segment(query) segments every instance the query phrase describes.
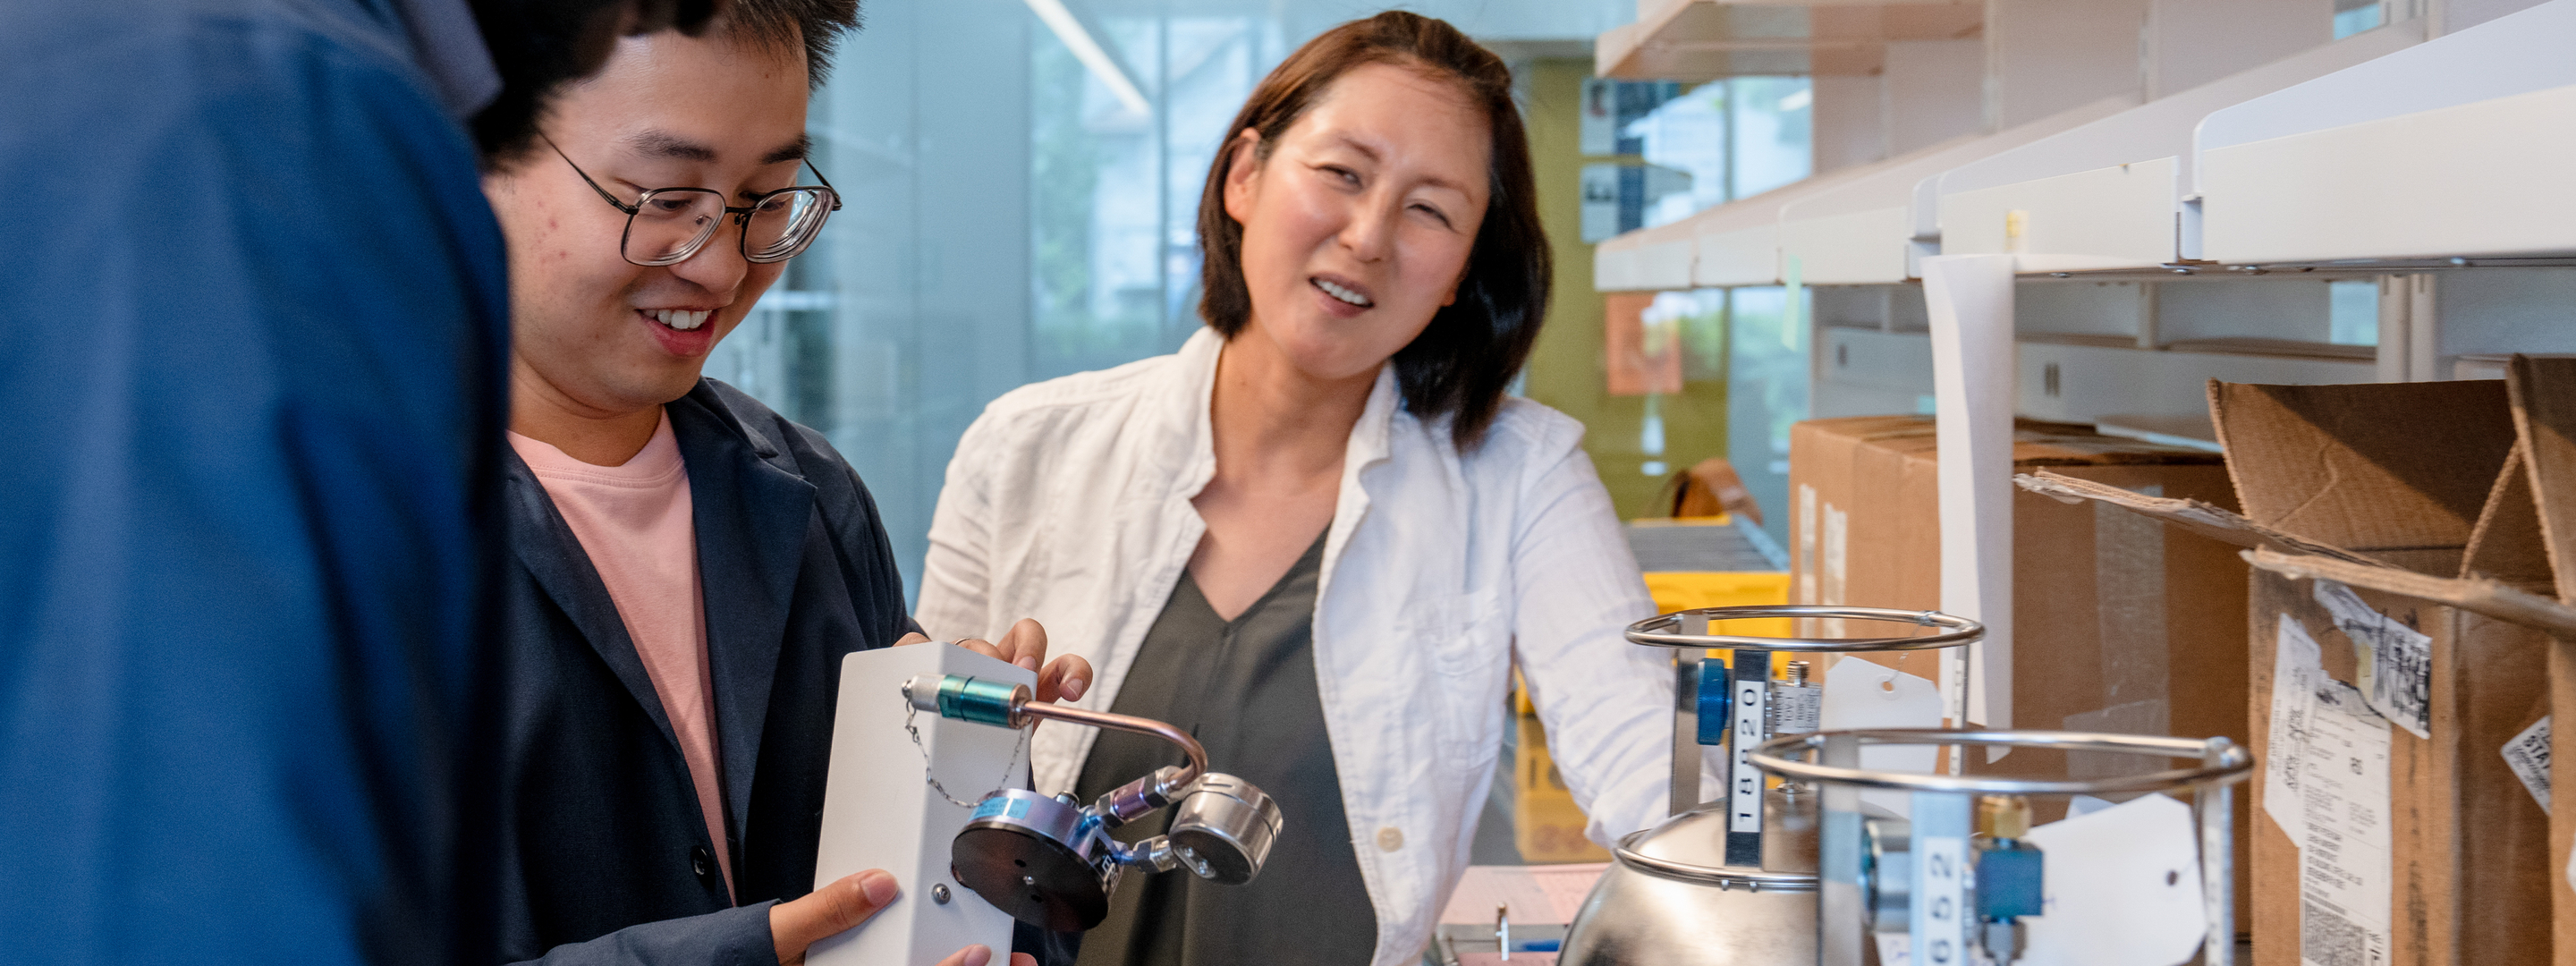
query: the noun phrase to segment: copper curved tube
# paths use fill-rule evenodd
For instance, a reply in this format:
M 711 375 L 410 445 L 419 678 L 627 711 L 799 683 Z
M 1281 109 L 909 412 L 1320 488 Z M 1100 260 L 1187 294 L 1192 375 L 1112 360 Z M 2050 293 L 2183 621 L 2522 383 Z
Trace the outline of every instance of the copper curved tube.
M 1191 736 L 1163 722 L 1119 714 L 1092 711 L 1056 704 L 1040 704 L 1021 698 L 1013 702 L 1014 727 L 1025 727 L 1028 723 L 1022 718 L 1037 718 L 1154 736 L 1181 747 L 1188 757 L 1187 771 L 1169 784 L 1176 788 L 1186 787 L 1207 772 L 1207 759 L 1203 746 Z

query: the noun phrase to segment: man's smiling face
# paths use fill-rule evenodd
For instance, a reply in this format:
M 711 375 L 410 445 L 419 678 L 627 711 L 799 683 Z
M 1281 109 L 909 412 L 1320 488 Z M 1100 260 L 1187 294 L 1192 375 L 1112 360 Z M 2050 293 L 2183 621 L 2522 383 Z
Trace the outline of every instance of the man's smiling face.
M 533 396 L 593 419 L 632 413 L 677 399 L 694 387 L 708 354 L 783 271 L 784 263 L 751 264 L 741 255 L 740 228 L 729 216 L 696 254 L 676 264 L 651 268 L 632 264 L 620 252 L 628 216 L 599 197 L 574 168 L 576 164 L 618 201 L 632 206 L 647 189 L 686 187 L 715 189 L 734 207 L 795 182 L 807 145 L 804 130 L 809 74 L 798 46 L 761 44 L 714 29 L 697 38 L 670 33 L 623 39 L 599 75 L 565 90 L 542 129 L 563 157 L 543 145 L 511 169 L 487 177 L 485 186 L 509 243 L 514 324 L 513 373 L 523 405 Z

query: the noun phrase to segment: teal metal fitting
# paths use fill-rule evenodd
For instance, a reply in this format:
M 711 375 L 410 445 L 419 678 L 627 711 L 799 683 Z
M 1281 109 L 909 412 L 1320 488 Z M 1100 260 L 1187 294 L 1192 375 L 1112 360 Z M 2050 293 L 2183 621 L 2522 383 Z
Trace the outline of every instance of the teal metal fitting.
M 948 675 L 943 677 L 937 695 L 939 713 L 944 717 L 1003 727 L 1012 727 L 1012 705 L 1019 688 L 1011 683 L 983 680 L 965 676 Z

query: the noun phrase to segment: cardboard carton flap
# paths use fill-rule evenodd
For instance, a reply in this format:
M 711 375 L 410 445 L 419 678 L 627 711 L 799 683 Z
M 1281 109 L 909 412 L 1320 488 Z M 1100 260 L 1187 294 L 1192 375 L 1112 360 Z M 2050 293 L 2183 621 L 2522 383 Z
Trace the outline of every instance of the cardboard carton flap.
M 2380 564 L 2255 548 L 2241 554 L 2252 567 L 2298 579 L 2326 579 L 2352 586 L 2411 597 L 2485 615 L 2562 636 L 2576 638 L 2576 609 L 2539 595 L 2528 593 L 2491 579 L 2438 577 Z
M 2150 496 L 2092 481 L 2065 476 L 2044 469 L 2032 474 L 2017 474 L 2014 479 L 2020 488 L 2070 504 L 2092 501 L 2113 505 L 2237 547 L 2265 548 L 2377 566 L 2375 562 L 2343 550 L 2266 527 L 2225 508 L 2199 500 Z
M 2515 439 L 2505 386 L 2489 381 L 2324 385 L 2260 385 L 2213 382 L 2209 385 L 2212 414 L 2245 516 L 2257 524 L 2360 554 L 2376 556 L 2466 548 Z
M 2539 358 L 2516 355 L 2509 363 L 2507 383 L 2523 466 L 2537 509 L 2547 555 L 2553 568 L 2560 599 L 2576 601 L 2576 358 Z
M 2488 577 L 2521 589 L 2545 593 L 2554 592 L 2552 564 L 2545 543 L 2529 476 L 2524 470 L 2524 449 L 2518 441 L 2509 454 L 2506 466 L 2495 483 L 2474 532 L 2458 575 L 2462 577 Z

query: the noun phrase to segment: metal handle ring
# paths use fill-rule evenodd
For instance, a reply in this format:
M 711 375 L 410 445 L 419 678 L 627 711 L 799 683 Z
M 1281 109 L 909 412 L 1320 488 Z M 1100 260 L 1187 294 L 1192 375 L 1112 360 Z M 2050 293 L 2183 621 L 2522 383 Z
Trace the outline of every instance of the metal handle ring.
M 2192 787 L 2229 785 L 2245 779 L 2254 765 L 2251 753 L 2223 737 L 2200 740 L 2181 738 L 2081 732 L 1996 730 L 1882 729 L 1818 732 L 1786 736 L 1763 743 L 1748 754 L 1747 760 L 1759 769 L 1788 779 L 1913 792 L 1992 794 L 2092 794 L 2161 791 Z M 1824 765 L 1792 757 L 1817 753 L 1829 739 L 1850 737 L 1862 745 L 1916 744 L 1993 746 L 2121 753 L 2166 758 L 2202 758 L 2215 749 L 2219 754 L 2219 763 L 2109 778 L 2052 780 L 1900 772 Z
M 1985 629 L 1980 622 L 1942 612 L 1828 605 L 1758 605 L 1693 609 L 1661 615 L 1631 624 L 1624 635 L 1633 644 L 1682 649 L 1741 648 L 1818 653 L 1930 650 L 1964 645 L 1981 640 Z M 1825 618 L 1903 623 L 1944 629 L 1944 633 L 1918 637 L 1856 638 L 1808 638 L 1676 633 L 1686 617 L 1702 617 L 1709 621 L 1767 618 Z

